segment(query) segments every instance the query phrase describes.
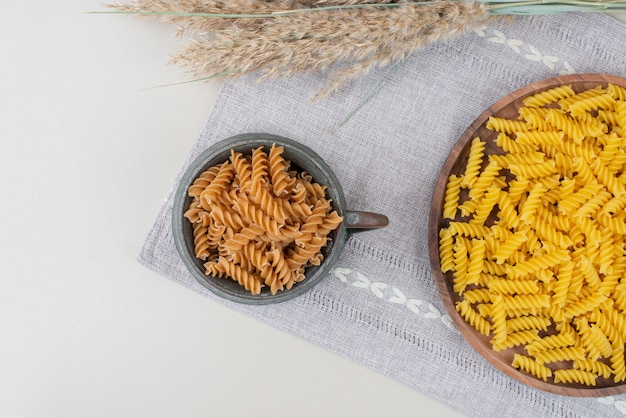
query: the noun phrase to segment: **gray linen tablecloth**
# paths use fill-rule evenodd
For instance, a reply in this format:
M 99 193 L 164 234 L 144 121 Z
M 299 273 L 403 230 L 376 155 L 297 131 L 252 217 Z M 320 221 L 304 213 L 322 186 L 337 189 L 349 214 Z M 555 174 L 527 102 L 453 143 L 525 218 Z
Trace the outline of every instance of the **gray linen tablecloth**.
M 331 274 L 307 294 L 278 305 L 250 306 L 226 302 L 210 294 L 189 275 L 176 253 L 171 232 L 171 194 L 164 204 L 140 254 L 140 262 L 180 284 L 260 320 L 355 361 L 413 387 L 472 416 L 610 417 L 626 415 L 626 395 L 598 398 L 563 397 L 531 389 L 504 375 L 479 356 L 453 327 L 437 293 L 429 265 L 427 230 L 430 201 L 435 181 L 445 158 L 463 131 L 491 104 L 526 84 L 563 73 L 606 73 L 626 77 L 626 26 L 607 16 L 578 14 L 555 17 L 522 17 L 467 33 L 451 41 L 434 44 L 412 55 L 386 80 L 378 92 L 340 128 L 340 124 L 390 70 L 383 67 L 350 84 L 338 94 L 320 101 L 309 101 L 324 84 L 327 74 L 321 73 L 259 83 L 252 77 L 224 84 L 208 122 L 190 154 L 188 162 L 214 142 L 239 133 L 262 132 L 286 136 L 306 144 L 321 155 L 335 171 L 344 188 L 349 209 L 379 212 L 388 215 L 391 223 L 386 229 L 353 235 Z

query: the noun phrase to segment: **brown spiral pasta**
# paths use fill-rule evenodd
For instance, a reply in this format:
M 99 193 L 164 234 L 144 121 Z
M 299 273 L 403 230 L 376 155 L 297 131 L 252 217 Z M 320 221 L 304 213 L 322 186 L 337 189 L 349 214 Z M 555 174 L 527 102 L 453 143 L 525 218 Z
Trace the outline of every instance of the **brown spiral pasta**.
M 246 190 L 249 188 L 252 181 L 252 169 L 251 165 L 245 157 L 241 153 L 237 153 L 233 150 L 231 150 L 231 160 L 237 176 L 238 185 L 242 190 Z
M 228 184 L 232 181 L 235 173 L 232 165 L 226 162 L 220 166 L 220 168 L 216 176 L 207 186 L 200 195 L 200 199 L 206 210 L 210 206 L 210 202 L 217 202 L 220 194 L 227 189 Z
M 276 196 L 280 196 L 289 193 L 295 182 L 295 179 L 289 176 L 287 172 L 288 165 L 282 154 L 285 148 L 281 146 L 278 147 L 274 144 L 271 148 L 269 154 L 269 163 L 272 186 L 273 191 Z
M 189 195 L 198 198 L 203 190 L 209 185 L 211 181 L 215 178 L 221 167 L 221 163 L 203 172 L 194 182 L 188 189 Z
M 343 219 L 332 207 L 326 196 L 326 186 L 316 183 L 309 174 L 290 168 L 290 162 L 283 157 L 284 147 L 273 145 L 267 154 L 261 147 L 252 150 L 249 156 L 231 149 L 229 160 L 211 167 L 201 173 L 189 188 L 188 193 L 192 199 L 184 214 L 185 218 L 192 224 L 194 233 L 194 250 L 197 258 L 203 260 L 206 274 L 220 278 L 228 276 L 253 294 L 259 294 L 264 286 L 273 294 L 291 288 L 297 283 L 306 279 L 305 269 L 310 266 L 319 265 L 323 259 L 322 249 L 330 240 L 329 234 L 338 228 Z
M 262 284 L 260 277 L 251 272 L 240 265 L 228 260 L 224 257 L 220 257 L 216 262 L 210 262 L 205 265 L 210 274 L 220 277 L 227 276 L 238 282 L 242 286 L 253 294 L 260 294 Z
M 284 225 L 287 216 L 284 211 L 282 203 L 278 199 L 273 197 L 271 193 L 266 189 L 262 187 L 257 187 L 251 191 L 252 193 L 249 197 L 249 199 L 259 206 L 265 212 L 271 215 L 280 225 Z
M 254 224 L 262 228 L 273 235 L 278 235 L 279 226 L 277 221 L 259 207 L 250 202 L 248 198 L 244 195 L 240 195 L 238 199 L 235 203 L 235 207 L 240 214 Z

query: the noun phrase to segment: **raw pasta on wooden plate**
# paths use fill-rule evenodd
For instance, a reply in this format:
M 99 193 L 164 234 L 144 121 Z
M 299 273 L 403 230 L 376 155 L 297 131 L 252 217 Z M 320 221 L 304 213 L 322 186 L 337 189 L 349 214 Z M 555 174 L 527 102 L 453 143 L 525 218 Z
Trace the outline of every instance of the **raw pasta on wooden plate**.
M 555 393 L 584 396 L 626 392 L 624 348 L 626 338 L 626 205 L 626 80 L 608 76 L 578 75 L 558 77 L 528 86 L 497 103 L 477 119 L 452 151 L 442 172 L 433 197 L 429 235 L 432 267 L 441 297 L 456 325 L 472 345 L 496 367 L 526 384 Z

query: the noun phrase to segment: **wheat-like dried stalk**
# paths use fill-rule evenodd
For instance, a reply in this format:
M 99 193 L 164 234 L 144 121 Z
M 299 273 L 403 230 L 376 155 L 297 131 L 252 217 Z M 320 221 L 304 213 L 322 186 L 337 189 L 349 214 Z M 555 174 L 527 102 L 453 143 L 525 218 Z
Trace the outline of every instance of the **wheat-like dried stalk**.
M 434 41 L 448 38 L 460 32 L 481 24 L 488 17 L 482 3 L 439 3 L 420 5 L 406 5 L 390 8 L 375 7 L 355 9 L 313 10 L 306 12 L 259 18 L 216 18 L 188 15 L 183 13 L 226 15 L 273 14 L 277 12 L 333 5 L 367 4 L 357 0 L 288 1 L 242 0 L 212 1 L 200 0 L 137 0 L 129 4 L 114 5 L 119 11 L 142 14 L 160 12 L 149 15 L 180 26 L 180 32 L 192 31 L 196 35 L 186 46 L 172 57 L 172 62 L 190 69 L 194 78 L 217 75 L 235 77 L 258 71 L 264 77 L 287 76 L 330 68 L 338 68 L 317 96 L 338 91 L 348 79 L 360 76 L 375 66 L 381 66 L 404 57 L 418 48 Z
M 419 48 L 436 41 L 447 39 L 484 24 L 495 15 L 528 13 L 533 14 L 552 13 L 573 10 L 598 11 L 602 8 L 623 10 L 624 3 L 616 0 L 592 1 L 580 0 L 551 0 L 491 3 L 487 0 L 479 1 L 445 0 L 406 2 L 394 0 L 135 0 L 127 4 L 119 3 L 112 5 L 116 12 L 148 16 L 178 25 L 180 34 L 187 32 L 192 34 L 192 39 L 172 57 L 172 62 L 189 69 L 194 78 L 235 77 L 255 72 L 260 73 L 262 78 L 292 75 L 325 69 L 334 69 L 326 86 L 319 92 L 318 96 L 338 91 L 348 80 L 362 75 L 372 68 L 400 60 Z

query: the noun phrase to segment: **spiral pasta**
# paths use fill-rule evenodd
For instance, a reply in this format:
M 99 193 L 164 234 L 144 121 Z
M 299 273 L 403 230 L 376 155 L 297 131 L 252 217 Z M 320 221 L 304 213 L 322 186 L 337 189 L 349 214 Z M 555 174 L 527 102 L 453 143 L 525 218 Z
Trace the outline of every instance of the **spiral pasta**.
M 562 369 L 554 372 L 555 378 L 555 383 L 563 382 L 566 383 L 581 383 L 590 386 L 595 386 L 596 382 L 597 374 L 583 370 L 573 369 Z
M 465 187 L 472 186 L 480 172 L 481 166 L 482 165 L 485 147 L 485 142 L 481 141 L 479 137 L 472 139 L 467 163 L 465 169 L 465 171 L 460 181 L 460 186 Z
M 215 177 L 205 188 L 200 195 L 200 200 L 203 206 L 206 210 L 210 209 L 212 203 L 219 202 L 219 198 L 222 193 L 226 191 L 228 186 L 234 177 L 235 172 L 233 167 L 229 162 L 225 162 L 220 167 Z
M 526 125 L 523 122 L 495 117 L 491 116 L 488 120 L 486 125 L 488 129 L 508 134 L 525 131 L 528 129 Z
M 445 196 L 444 210 L 443 217 L 450 219 L 454 219 L 458 208 L 458 203 L 462 180 L 466 177 L 458 177 L 452 174 L 449 179 L 447 184 Z
M 467 162 L 460 175 L 449 175 L 450 196 L 447 217 L 442 223 L 439 245 L 442 270 L 452 277 L 452 290 L 458 297 L 455 307 L 461 318 L 480 333 L 488 336 L 493 351 L 514 350 L 512 366 L 539 379 L 559 384 L 596 385 L 599 379 L 621 382 L 626 380 L 624 345 L 626 338 L 626 180 L 626 88 L 610 85 L 576 92 L 569 86 L 562 86 L 527 97 L 519 111 L 519 119 L 513 120 L 492 116 L 484 125 L 493 132 L 491 139 L 472 138 Z M 499 148 L 501 152 L 487 153 L 493 145 Z
M 519 369 L 531 374 L 547 382 L 547 378 L 552 376 L 552 370 L 541 363 L 529 357 L 518 354 L 515 354 L 512 362 L 512 366 Z
M 277 147 L 274 143 L 270 150 L 268 158 L 269 160 L 269 169 L 273 193 L 277 196 L 281 196 L 290 192 L 295 182 L 295 178 L 292 177 L 287 173 L 288 165 L 282 155 L 284 151 L 284 147 L 281 146 Z
M 524 106 L 532 108 L 536 108 L 544 106 L 551 103 L 556 102 L 575 95 L 575 93 L 571 86 L 572 85 L 563 85 L 540 92 L 532 95 L 524 99 L 523 102 Z
M 326 199 L 325 186 L 318 184 L 306 173 L 288 171 L 290 162 L 282 157 L 285 148 L 273 145 L 268 154 L 260 146 L 247 155 L 231 150 L 229 160 L 211 167 L 199 175 L 188 189 L 191 201 L 183 216 L 192 224 L 195 256 L 204 262 L 206 273 L 218 277 L 229 277 L 253 294 L 260 294 L 263 287 L 268 287 L 271 294 L 290 288 L 296 283 L 305 279 L 305 268 L 323 262 L 322 250 L 330 240 L 329 234 L 338 228 L 343 219 L 331 206 L 330 201 Z

